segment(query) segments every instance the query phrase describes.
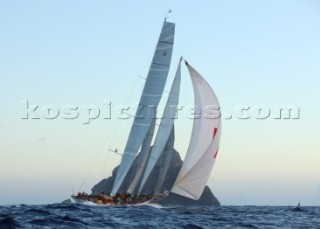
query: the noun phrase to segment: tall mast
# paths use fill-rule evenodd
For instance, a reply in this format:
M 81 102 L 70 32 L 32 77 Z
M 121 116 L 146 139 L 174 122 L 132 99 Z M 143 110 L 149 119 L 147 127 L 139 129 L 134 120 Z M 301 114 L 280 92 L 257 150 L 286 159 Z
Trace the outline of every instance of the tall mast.
M 175 24 L 164 21 L 161 33 L 157 43 L 156 49 L 152 61 L 146 80 L 140 100 L 138 109 L 132 125 L 125 149 L 123 155 L 112 190 L 112 194 L 115 195 L 118 191 L 132 164 L 145 137 L 156 114 L 156 109 L 162 96 L 167 77 L 169 71 L 173 47 L 174 40 Z

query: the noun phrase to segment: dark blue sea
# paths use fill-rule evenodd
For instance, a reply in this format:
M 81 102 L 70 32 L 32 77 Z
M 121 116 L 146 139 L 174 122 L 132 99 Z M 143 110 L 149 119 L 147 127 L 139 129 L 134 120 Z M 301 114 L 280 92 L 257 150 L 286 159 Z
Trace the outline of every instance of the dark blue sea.
M 292 211 L 293 207 L 281 207 L 239 206 L 205 207 L 161 207 L 156 205 L 150 206 L 128 207 L 92 206 L 73 204 L 52 204 L 50 205 L 28 205 L 0 206 L 0 228 L 86 228 L 187 228 L 320 228 L 320 207 L 302 207 L 302 211 Z

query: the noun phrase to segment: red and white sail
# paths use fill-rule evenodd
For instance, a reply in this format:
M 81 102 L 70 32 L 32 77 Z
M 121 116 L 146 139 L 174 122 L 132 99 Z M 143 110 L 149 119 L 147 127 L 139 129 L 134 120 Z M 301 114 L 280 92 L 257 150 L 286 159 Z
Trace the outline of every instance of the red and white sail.
M 195 109 L 195 113 L 199 117 L 195 117 L 193 124 L 192 134 L 188 149 L 184 162 L 172 189 L 171 191 L 178 194 L 195 200 L 199 199 L 203 192 L 213 167 L 218 152 L 221 133 L 221 121 L 219 104 L 216 96 L 210 86 L 202 76 L 192 67 L 187 63 L 186 63 L 191 77 L 194 91 Z

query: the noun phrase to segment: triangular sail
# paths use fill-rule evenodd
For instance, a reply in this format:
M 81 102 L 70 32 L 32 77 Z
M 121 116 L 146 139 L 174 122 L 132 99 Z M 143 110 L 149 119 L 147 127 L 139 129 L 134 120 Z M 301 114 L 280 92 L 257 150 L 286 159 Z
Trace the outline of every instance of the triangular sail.
M 166 144 L 168 140 L 176 117 L 177 107 L 179 100 L 180 87 L 181 79 L 181 59 L 180 59 L 176 73 L 170 92 L 164 111 L 164 116 L 161 121 L 155 141 L 151 151 L 149 159 L 147 165 L 145 169 L 139 190 L 139 194 L 140 193 L 155 165 L 164 149 Z
M 174 131 L 174 125 L 173 127 L 168 140 L 166 144 L 163 152 L 161 156 L 162 157 L 163 155 L 163 160 L 160 167 L 159 175 L 156 187 L 154 189 L 154 193 L 160 193 L 166 177 L 169 167 L 171 161 L 174 148 L 174 138 L 175 140 Z
M 131 166 L 140 147 L 149 129 L 153 119 L 155 116 L 155 110 L 162 96 L 165 84 L 169 70 L 172 53 L 174 38 L 175 24 L 164 21 L 161 33 L 157 43 L 156 49 L 152 61 L 140 100 L 139 105 L 142 109 L 138 109 L 133 123 L 122 158 L 112 190 L 112 194 L 115 195 L 118 191 Z
M 216 157 L 218 152 L 221 132 L 221 123 L 219 103 L 212 89 L 202 76 L 192 67 L 186 63 L 191 77 L 194 90 L 195 104 L 195 113 L 200 115 L 202 117 L 194 119 L 191 138 L 188 150 L 182 167 L 171 191 L 180 195 L 197 200 L 201 196 L 210 174 Z
M 135 176 L 128 189 L 127 192 L 133 195 L 136 195 L 137 190 L 137 186 L 138 186 L 141 180 L 144 169 L 148 160 L 149 155 L 150 151 L 150 147 L 154 132 L 156 123 L 156 119 L 154 119 L 143 142 L 141 149 L 141 151 L 139 154 L 138 164 L 136 170 Z

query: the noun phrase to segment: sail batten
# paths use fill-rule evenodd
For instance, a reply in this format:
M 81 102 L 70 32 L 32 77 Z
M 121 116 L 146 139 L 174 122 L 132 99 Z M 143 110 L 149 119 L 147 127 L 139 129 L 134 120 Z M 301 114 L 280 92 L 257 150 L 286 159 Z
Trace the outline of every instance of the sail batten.
M 144 104 L 143 109 L 138 109 L 136 113 L 134 121 L 130 131 L 126 146 L 123 155 L 117 174 L 112 190 L 112 194 L 115 195 L 118 191 L 128 172 L 135 158 L 133 155 L 137 155 L 138 151 L 141 146 L 143 141 L 156 114 L 155 110 L 159 103 L 161 96 L 147 96 L 143 94 L 156 95 L 163 95 L 164 88 L 169 70 L 171 59 L 174 40 L 175 25 L 176 24 L 164 21 L 161 33 L 159 37 L 153 58 L 149 70 L 148 76 L 147 76 L 139 104 Z M 158 41 L 167 41 L 173 44 L 164 44 Z M 164 70 L 162 71 L 153 71 L 155 70 Z

